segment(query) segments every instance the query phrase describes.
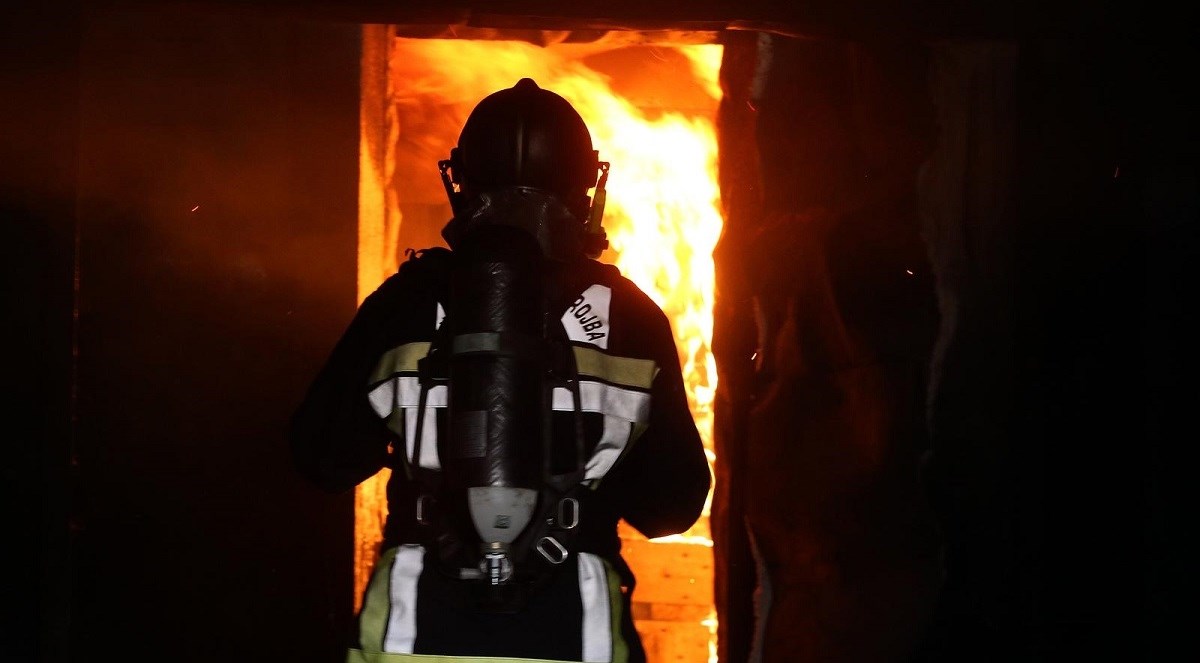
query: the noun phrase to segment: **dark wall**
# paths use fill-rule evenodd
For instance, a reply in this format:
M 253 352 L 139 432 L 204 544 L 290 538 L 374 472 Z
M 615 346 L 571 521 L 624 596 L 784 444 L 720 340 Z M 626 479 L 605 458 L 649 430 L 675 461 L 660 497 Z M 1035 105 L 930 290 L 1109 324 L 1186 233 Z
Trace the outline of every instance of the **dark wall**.
M 565 3 L 560 0 L 366 0 L 263 0 L 250 3 L 240 0 L 203 0 L 206 4 L 244 7 L 248 4 L 279 13 L 366 22 L 396 23 L 412 26 L 463 25 L 571 30 L 584 37 L 588 31 L 609 29 L 758 30 L 787 35 L 861 40 L 907 38 L 962 37 L 992 38 L 1025 35 L 1075 35 L 1105 31 L 1128 33 L 1134 23 L 1150 20 L 1157 29 L 1186 34 L 1187 22 L 1179 22 L 1183 9 L 1174 9 L 1169 2 L 1136 2 L 1132 0 L 983 0 L 949 3 L 940 0 L 822 0 L 810 2 L 779 2 L 775 0 L 692 0 L 686 3 L 613 0 L 604 4 Z
M 729 44 L 722 79 L 731 103 L 721 105 L 723 195 L 730 212 L 717 254 L 720 298 L 714 331 L 725 408 L 718 410 L 719 491 L 714 495 L 714 552 L 718 557 L 722 660 L 877 662 L 904 660 L 913 653 L 930 613 L 938 583 L 938 539 L 918 481 L 919 457 L 928 445 L 923 419 L 926 375 L 937 322 L 932 273 L 920 235 L 913 182 L 930 145 L 931 110 L 925 89 L 926 55 L 918 43 L 866 44 L 837 40 L 761 39 L 749 45 L 739 36 Z
M 4 402 L 9 413 L 3 435 L 3 467 L 5 563 L 8 567 L 0 626 L 0 652 L 10 660 L 61 660 L 67 634 L 69 466 L 71 431 L 71 349 L 75 221 L 75 177 L 78 130 L 78 11 L 69 6 L 7 13 L 0 25 L 0 240 L 3 274 L 5 359 Z
M 950 661 L 1189 660 L 1176 653 L 1195 648 L 1183 616 L 1195 587 L 1194 546 L 1185 544 L 1191 467 L 1176 431 L 1189 430 L 1196 399 L 1190 314 L 1198 216 L 1196 104 L 1183 81 L 1196 48 L 1165 34 L 1160 38 L 1036 38 L 903 41 L 889 54 L 887 42 L 776 39 L 773 50 L 734 40 L 723 73 L 729 103 L 722 106 L 722 192 L 731 213 L 717 254 L 720 289 L 715 340 L 722 379 L 717 424 L 719 471 L 713 510 L 722 659 L 844 661 Z M 927 298 L 918 295 L 935 287 L 940 327 L 932 353 L 926 343 Z M 916 481 L 920 477 L 937 521 L 933 538 Z M 926 391 L 917 370 L 896 371 L 928 368 L 928 431 L 919 420 Z M 872 372 L 888 375 L 883 389 L 873 389 Z M 893 451 L 874 466 L 870 448 Z M 756 340 L 746 321 L 756 318 L 761 332 Z M 937 539 L 939 568 L 928 566 Z
M 945 44 L 942 62 L 955 61 L 957 83 L 944 76 L 935 93 L 940 104 L 958 109 L 942 118 L 944 140 L 964 126 L 962 146 L 946 143 L 933 161 L 942 190 L 927 197 L 935 203 L 952 189 L 960 189 L 962 256 L 938 260 L 945 301 L 954 301 L 958 327 L 941 343 L 932 413 L 933 450 L 928 476 L 945 535 L 946 579 L 926 661 L 1173 660 L 1188 635 L 1178 616 L 1195 578 L 1179 562 L 1189 556 L 1182 544 L 1184 449 L 1166 431 L 1184 422 L 1196 392 L 1184 379 L 1194 353 L 1183 339 L 1180 313 L 1195 294 L 1179 275 L 1196 257 L 1197 188 L 1195 106 L 1179 84 L 1196 53 L 1193 44 L 1165 39 L 1027 39 L 1004 44 Z M 945 232 L 933 249 L 948 256 L 956 239 Z M 947 169 L 947 160 L 960 147 L 966 157 Z
M 60 59 L 67 70 L 77 61 L 78 86 L 63 85 L 65 101 L 78 98 L 77 108 L 63 111 L 56 100 L 33 100 L 64 135 L 77 135 L 77 195 L 49 225 L 64 226 L 78 210 L 78 349 L 70 480 L 49 487 L 54 495 L 71 495 L 70 592 L 44 615 L 55 625 L 43 660 L 79 660 L 99 654 L 169 652 L 172 660 L 334 660 L 341 644 L 335 638 L 351 612 L 352 497 L 317 494 L 293 471 L 283 438 L 287 417 L 355 307 L 359 26 L 193 10 L 108 7 L 80 14 L 80 40 Z M 53 474 L 66 474 L 66 453 L 48 463 Z M 60 276 L 50 315 L 63 316 Z M 18 258 L 21 269 L 39 269 L 37 256 Z M 51 353 L 57 365 L 70 347 L 58 342 Z M 32 285 L 22 295 L 40 296 Z

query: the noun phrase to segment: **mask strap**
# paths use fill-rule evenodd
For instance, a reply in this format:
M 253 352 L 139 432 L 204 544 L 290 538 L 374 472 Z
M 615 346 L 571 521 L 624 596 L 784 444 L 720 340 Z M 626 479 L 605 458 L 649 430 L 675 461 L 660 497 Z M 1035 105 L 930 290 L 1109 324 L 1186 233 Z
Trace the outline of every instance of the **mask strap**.
M 451 178 L 450 168 L 452 164 L 452 160 L 440 160 L 438 163 L 440 174 L 453 214 L 456 218 L 463 210 L 463 195 L 456 187 Z
M 602 219 L 606 202 L 606 185 L 610 168 L 610 162 L 602 161 L 597 163 L 601 174 L 598 181 L 584 228 L 585 252 L 589 258 L 598 258 L 609 245 L 605 231 L 602 226 Z

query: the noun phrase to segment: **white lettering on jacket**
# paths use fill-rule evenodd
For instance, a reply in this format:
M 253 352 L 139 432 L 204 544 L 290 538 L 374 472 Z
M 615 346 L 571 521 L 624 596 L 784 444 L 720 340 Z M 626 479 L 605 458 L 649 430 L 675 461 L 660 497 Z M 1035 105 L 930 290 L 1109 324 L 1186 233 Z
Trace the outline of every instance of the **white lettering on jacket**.
M 597 284 L 593 284 L 577 297 L 562 317 L 562 323 L 570 340 L 592 344 L 602 349 L 607 349 L 609 330 L 609 312 L 611 300 L 611 288 Z

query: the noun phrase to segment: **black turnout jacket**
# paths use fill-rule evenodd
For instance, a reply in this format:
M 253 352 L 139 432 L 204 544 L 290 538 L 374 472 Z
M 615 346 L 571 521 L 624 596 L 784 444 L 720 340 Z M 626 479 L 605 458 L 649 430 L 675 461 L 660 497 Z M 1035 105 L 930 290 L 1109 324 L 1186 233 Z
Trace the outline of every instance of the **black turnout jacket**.
M 580 501 L 580 528 L 574 551 L 592 553 L 610 562 L 631 591 L 634 579 L 619 554 L 618 521 L 622 519 L 649 538 L 683 532 L 699 517 L 710 483 L 709 467 L 687 403 L 677 351 L 668 319 L 658 306 L 613 266 L 583 259 L 570 263 L 555 263 L 549 274 L 552 306 L 557 306 L 579 368 L 586 445 L 592 455 L 588 467 L 588 487 Z M 451 251 L 438 248 L 415 253 L 363 303 L 312 384 L 292 420 L 289 439 L 296 465 L 305 476 L 327 491 L 346 491 L 386 467 L 392 468 L 383 548 L 427 543 L 415 517 L 416 486 L 405 466 L 436 465 L 437 418 L 428 419 L 422 436 L 434 436 L 413 458 L 416 412 L 416 361 L 427 352 L 446 309 Z M 424 404 L 437 408 L 440 401 L 432 391 Z

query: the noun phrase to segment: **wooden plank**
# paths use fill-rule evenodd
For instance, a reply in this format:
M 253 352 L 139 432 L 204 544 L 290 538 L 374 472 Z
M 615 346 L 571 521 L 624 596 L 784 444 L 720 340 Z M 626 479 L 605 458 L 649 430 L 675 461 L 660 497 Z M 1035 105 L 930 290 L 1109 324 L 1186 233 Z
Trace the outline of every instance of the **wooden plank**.
M 698 622 L 692 623 L 668 621 L 643 620 L 634 623 L 642 639 L 649 663 L 703 663 L 710 660 L 710 631 L 706 626 Z
M 634 602 L 712 606 L 713 602 L 713 572 L 712 549 L 703 545 L 680 543 L 658 543 L 646 540 L 624 540 L 621 553 L 635 573 L 637 583 L 632 597 Z

